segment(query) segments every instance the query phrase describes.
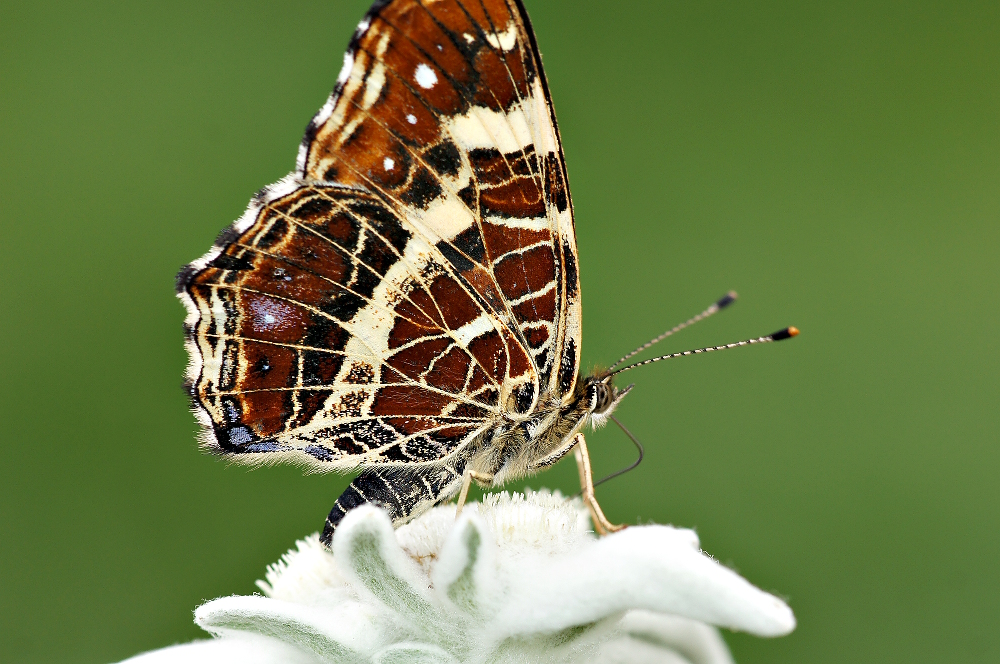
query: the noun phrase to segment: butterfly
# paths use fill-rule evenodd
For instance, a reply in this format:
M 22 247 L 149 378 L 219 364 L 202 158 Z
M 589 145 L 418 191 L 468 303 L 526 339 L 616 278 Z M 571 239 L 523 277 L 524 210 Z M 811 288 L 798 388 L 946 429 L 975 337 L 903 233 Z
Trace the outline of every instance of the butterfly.
M 580 376 L 581 300 L 573 211 L 558 128 L 533 31 L 521 0 L 378 0 L 353 33 L 334 92 L 308 125 L 293 173 L 256 194 L 241 218 L 219 236 L 212 250 L 180 271 L 176 290 L 189 311 L 184 325 L 190 361 L 185 385 L 202 428 L 202 446 L 231 460 L 253 464 L 291 462 L 315 471 L 361 472 L 333 505 L 320 538 L 328 544 L 345 513 L 363 503 L 379 504 L 397 526 L 458 494 L 460 510 L 471 482 L 493 487 L 537 472 L 575 451 L 585 498 L 599 532 L 616 531 L 595 500 L 583 427 L 606 422 L 631 387 L 615 388 L 612 370 Z

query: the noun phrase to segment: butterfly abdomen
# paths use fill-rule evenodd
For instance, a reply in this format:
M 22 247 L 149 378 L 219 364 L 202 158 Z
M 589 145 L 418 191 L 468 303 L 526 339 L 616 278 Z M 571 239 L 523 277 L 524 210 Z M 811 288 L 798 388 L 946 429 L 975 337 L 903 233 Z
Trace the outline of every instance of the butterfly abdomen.
M 395 527 L 402 525 L 433 507 L 454 497 L 461 488 L 465 460 L 460 458 L 452 463 L 434 467 L 400 470 L 388 468 L 379 468 L 367 470 L 353 480 L 337 500 L 326 520 L 320 540 L 327 546 L 331 545 L 333 534 L 337 526 L 349 510 L 366 503 L 377 505 L 387 512 Z

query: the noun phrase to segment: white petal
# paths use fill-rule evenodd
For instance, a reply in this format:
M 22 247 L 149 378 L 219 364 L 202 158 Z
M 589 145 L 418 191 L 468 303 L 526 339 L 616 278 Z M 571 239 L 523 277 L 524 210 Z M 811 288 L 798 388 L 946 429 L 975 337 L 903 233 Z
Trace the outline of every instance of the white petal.
M 473 513 L 465 513 L 455 525 L 439 552 L 432 576 L 433 585 L 443 601 L 449 603 L 464 612 L 478 617 L 494 611 L 498 602 L 500 591 L 497 583 L 496 546 L 491 535 L 482 520 Z
M 335 563 L 333 554 L 320 542 L 318 532 L 296 542 L 296 548 L 287 552 L 280 560 L 269 566 L 266 575 L 266 580 L 256 582 L 264 594 L 272 598 L 306 604 L 321 604 L 332 606 L 353 599 L 340 572 Z
M 693 532 L 664 526 L 639 526 L 615 533 L 555 562 L 543 563 L 522 571 L 510 593 L 515 602 L 504 609 L 501 622 L 511 633 L 529 633 L 558 630 L 595 621 L 619 611 L 642 609 L 677 615 L 762 636 L 777 636 L 789 633 L 796 625 L 790 608 L 779 599 L 756 588 L 737 574 L 697 550 L 693 544 L 698 541 Z
M 342 574 L 360 596 L 374 599 L 377 605 L 383 608 L 385 617 L 395 620 L 397 631 L 403 634 L 420 635 L 435 643 L 456 646 L 462 643 L 461 625 L 453 621 L 443 620 L 443 615 L 429 588 L 430 580 L 421 571 L 417 564 L 405 554 L 398 542 L 390 520 L 386 512 L 371 505 L 363 505 L 349 512 L 340 523 L 334 535 L 332 544 L 335 560 Z
M 213 600 L 199 607 L 195 612 L 195 622 L 205 630 L 220 636 L 232 636 L 251 633 L 272 637 L 325 659 L 357 657 L 359 653 L 371 652 L 381 645 L 372 614 L 358 603 L 344 603 L 333 610 L 256 596 L 232 596 Z
M 620 628 L 625 636 L 625 641 L 643 643 L 663 650 L 672 651 L 687 661 L 697 664 L 734 664 L 728 648 L 717 629 L 709 625 L 685 618 L 638 610 L 628 612 L 620 623 Z M 605 650 L 610 654 L 616 647 L 610 644 Z M 625 661 L 646 661 L 641 659 Z
M 665 649 L 656 644 L 632 637 L 624 637 L 618 640 L 604 644 L 597 653 L 586 659 L 581 659 L 580 662 L 600 662 L 604 664 L 703 664 L 698 660 L 692 660 L 675 650 L 671 649 Z
M 336 563 L 341 573 L 358 592 L 373 597 L 391 609 L 405 613 L 425 614 L 432 600 L 427 589 L 429 582 L 416 565 L 404 552 L 398 543 L 390 520 L 386 512 L 371 505 L 367 504 L 350 511 L 339 524 L 333 538 L 332 546 Z
M 410 643 L 404 642 L 388 647 L 377 653 L 372 658 L 372 664 L 458 664 L 458 660 L 446 651 L 436 646 L 419 643 Z
M 140 654 L 123 661 L 119 664 L 318 664 L 319 660 L 305 652 L 274 639 L 253 635 L 198 641 L 173 646 Z

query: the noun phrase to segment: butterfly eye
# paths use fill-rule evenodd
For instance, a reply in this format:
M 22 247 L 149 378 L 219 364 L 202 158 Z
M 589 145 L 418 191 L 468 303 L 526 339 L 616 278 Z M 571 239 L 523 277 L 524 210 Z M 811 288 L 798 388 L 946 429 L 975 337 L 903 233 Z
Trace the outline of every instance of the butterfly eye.
M 600 383 L 600 403 L 599 407 L 602 412 L 607 410 L 612 405 L 613 397 L 611 388 L 605 383 Z
M 596 412 L 602 412 L 607 409 L 611 402 L 611 395 L 607 385 L 600 382 L 596 382 L 589 386 L 587 396 L 590 410 Z

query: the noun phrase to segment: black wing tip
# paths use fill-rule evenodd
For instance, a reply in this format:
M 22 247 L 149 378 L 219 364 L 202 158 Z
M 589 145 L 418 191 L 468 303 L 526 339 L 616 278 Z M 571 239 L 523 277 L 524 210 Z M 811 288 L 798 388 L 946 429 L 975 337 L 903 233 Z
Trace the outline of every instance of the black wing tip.
M 791 338 L 799 335 L 800 331 L 795 326 L 789 326 L 768 336 L 774 341 L 779 341 Z
M 374 0 L 366 13 L 365 18 L 367 20 L 374 16 L 394 0 Z
M 175 277 L 175 292 L 179 295 L 184 293 L 199 269 L 196 265 L 192 263 L 184 266 L 180 269 Z
M 236 241 L 240 235 L 240 231 L 235 228 L 235 225 L 231 224 L 219 232 L 215 240 L 215 247 L 223 247 Z M 268 189 L 266 187 L 253 196 L 255 201 Z

